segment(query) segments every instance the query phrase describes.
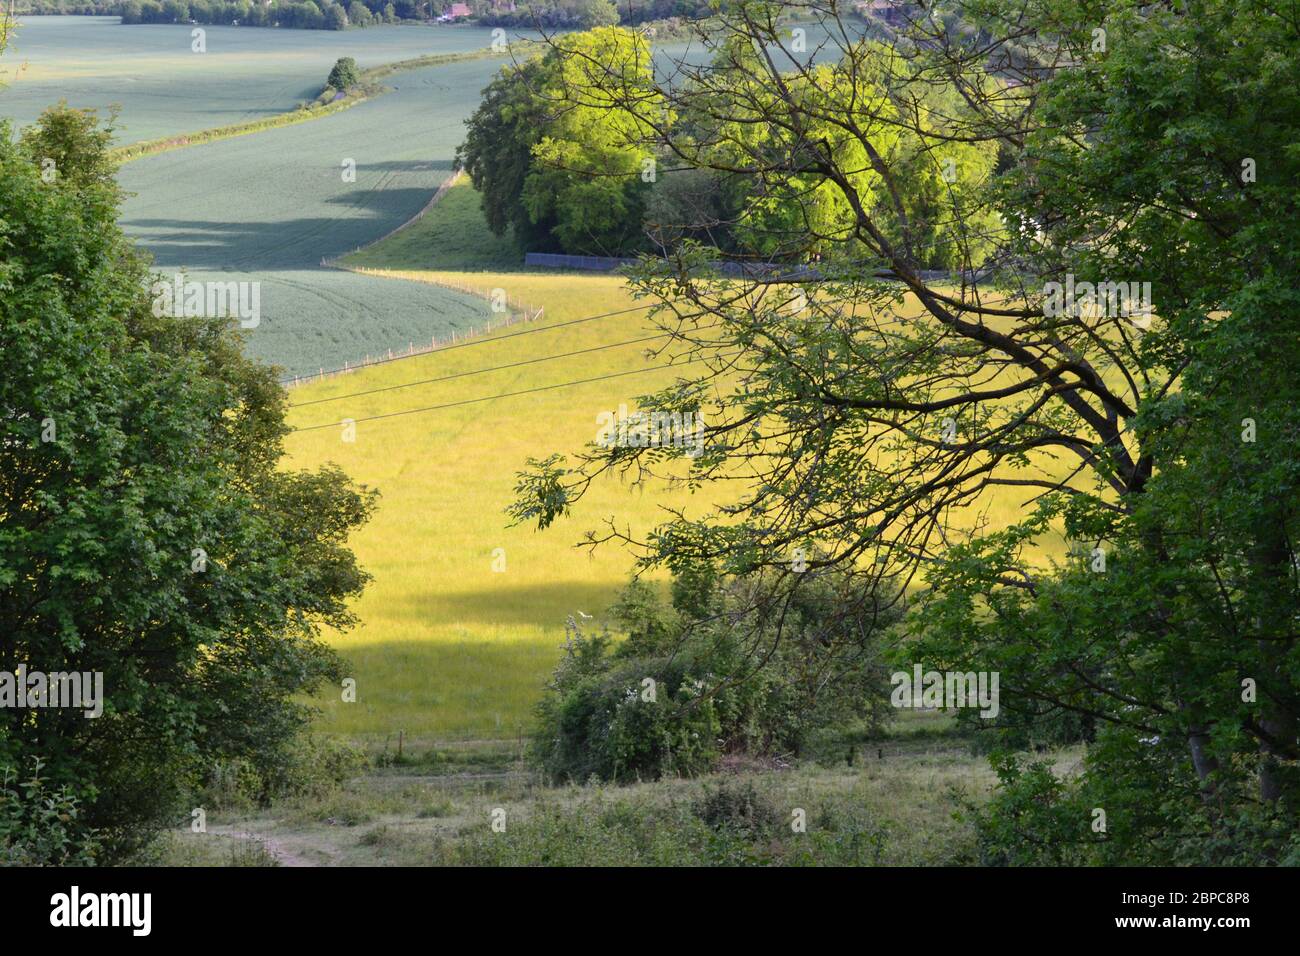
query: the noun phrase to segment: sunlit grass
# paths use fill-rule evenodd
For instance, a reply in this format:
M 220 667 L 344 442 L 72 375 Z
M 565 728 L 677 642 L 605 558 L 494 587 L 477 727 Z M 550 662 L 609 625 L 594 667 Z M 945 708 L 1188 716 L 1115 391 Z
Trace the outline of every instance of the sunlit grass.
M 555 324 L 635 305 L 621 279 L 613 276 L 402 272 L 399 277 L 505 289 L 511 298 L 546 309 L 540 323 L 497 330 L 479 345 L 435 353 L 301 386 L 290 393 L 294 404 L 335 397 L 339 401 L 296 407 L 289 418 L 294 426 L 327 425 L 287 439 L 294 465 L 335 461 L 357 480 L 380 490 L 382 497 L 375 518 L 354 539 L 357 555 L 376 580 L 358 604 L 359 629 L 335 639 L 350 661 L 358 686 L 357 703 L 343 703 L 335 692 L 324 701 L 323 729 L 357 735 L 514 737 L 530 723 L 531 710 L 559 654 L 567 616 L 587 613 L 596 627 L 631 568 L 631 556 L 611 545 L 591 553 L 574 545 L 609 517 L 638 535 L 662 518 L 661 504 L 683 504 L 685 492 L 632 488 L 613 479 L 599 481 L 572 514 L 541 534 L 530 527 L 508 528 L 504 510 L 514 497 L 515 475 L 530 457 L 577 451 L 597 433 L 596 415 L 666 383 L 675 372 L 662 370 L 486 402 L 365 421 L 376 416 L 653 366 L 636 345 L 443 382 L 353 397 L 354 393 L 623 341 L 647 332 L 642 312 L 557 328 Z M 1018 519 L 1031 492 L 1008 489 L 981 502 L 980 512 L 993 528 Z M 356 420 L 355 442 L 343 442 L 342 419 Z M 954 526 L 977 517 L 973 510 L 953 516 Z M 523 336 L 503 337 L 527 328 L 539 330 Z
M 529 458 L 578 449 L 597 435 L 596 415 L 666 383 L 676 372 L 659 371 L 487 402 L 367 422 L 371 416 L 654 366 L 663 360 L 646 361 L 638 345 L 456 380 L 295 408 L 289 419 L 294 426 L 328 423 L 329 427 L 288 437 L 292 465 L 335 461 L 358 481 L 381 490 L 378 513 L 353 541 L 359 558 L 376 579 L 356 608 L 362 622 L 356 632 L 336 638 L 353 665 L 359 700 L 345 705 L 337 692 L 324 702 L 323 730 L 373 735 L 514 736 L 526 722 L 563 642 L 565 618 L 582 612 L 599 619 L 630 570 L 631 557 L 612 547 L 591 553 L 574 547 L 584 532 L 610 516 L 639 533 L 657 521 L 667 492 L 633 491 L 613 479 L 598 483 L 572 514 L 542 534 L 529 527 L 508 528 L 504 508 L 513 500 L 516 473 Z M 511 298 L 545 307 L 544 319 L 533 325 L 504 328 L 477 346 L 429 354 L 296 388 L 290 401 L 298 403 L 627 340 L 647 329 L 640 312 L 552 330 L 549 325 L 634 305 L 619 278 L 441 273 L 437 278 L 507 289 Z M 340 420 L 357 419 L 355 443 L 343 442 Z M 513 338 L 500 338 L 523 328 L 544 330 Z

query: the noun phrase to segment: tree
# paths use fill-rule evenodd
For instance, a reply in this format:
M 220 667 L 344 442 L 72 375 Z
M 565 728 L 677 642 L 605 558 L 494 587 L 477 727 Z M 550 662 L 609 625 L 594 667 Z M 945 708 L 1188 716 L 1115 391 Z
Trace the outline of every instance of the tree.
M 347 9 L 347 16 L 349 21 L 354 25 L 358 27 L 366 27 L 372 25 L 374 21 L 374 17 L 369 8 L 358 0 L 352 0 Z
M 1258 822 L 1262 854 L 1278 859 L 1277 833 L 1294 831 L 1300 656 L 1296 633 L 1297 581 L 1292 386 L 1296 362 L 1296 100 L 1297 30 L 1267 3 L 1202 0 L 1185 9 L 1130 4 L 968 2 L 959 13 L 922 5 L 882 43 L 867 39 L 829 4 L 812 4 L 831 38 L 817 63 L 795 49 L 772 4 L 740 0 L 722 5 L 714 58 L 657 89 L 665 104 L 639 113 L 674 163 L 751 183 L 737 226 L 752 250 L 775 231 L 782 252 L 820 255 L 815 274 L 721 283 L 709 265 L 723 250 L 685 244 L 666 266 L 647 265 L 634 284 L 654 302 L 672 354 L 689 353 L 703 371 L 641 401 L 643 409 L 704 411 L 710 447 L 689 465 L 694 482 L 727 481 L 739 494 L 727 509 L 688 518 L 683 511 L 642 542 L 612 527 L 591 537 L 637 547 L 644 565 L 695 563 L 744 574 L 771 569 L 799 588 L 790 550 L 820 554 L 809 566 L 847 568 L 867 590 L 908 583 L 914 606 L 901 656 L 955 669 L 1000 670 L 1004 707 L 1082 713 L 1102 727 L 1083 786 L 1115 800 L 1125 827 L 1092 852 L 1213 860 L 1244 813 L 1291 814 L 1289 826 Z M 591 448 L 573 467 L 556 455 L 524 473 L 513 517 L 546 526 L 606 470 L 650 480 L 678 455 L 672 448 Z M 648 96 L 641 85 L 593 73 L 575 95 L 637 111 Z M 941 223 L 948 281 L 927 276 L 922 219 Z M 772 197 L 803 197 L 808 213 L 770 223 Z M 1053 568 L 1042 550 L 1063 533 L 1078 555 Z M 1243 440 L 1247 420 L 1269 423 L 1270 445 Z M 915 175 L 925 162 L 938 174 L 918 190 Z
M 576 0 L 574 13 L 578 26 L 588 29 L 613 26 L 619 24 L 619 15 L 616 7 L 612 0 Z
M 360 81 L 360 74 L 355 59 L 351 57 L 344 57 L 337 60 L 327 79 L 327 86 L 339 91 L 346 91 L 357 85 Z
M 568 35 L 558 41 L 553 56 L 561 67 L 537 93 L 548 107 L 549 120 L 540 139 L 532 148 L 533 162 L 520 197 L 534 224 L 554 219 L 552 234 L 566 253 L 624 255 L 644 245 L 642 225 L 645 198 L 654 168 L 655 154 L 646 144 L 651 127 L 640 116 L 641 112 L 663 121 L 655 111 L 649 43 L 640 34 L 612 27 L 600 27 L 584 33 Z M 643 91 L 637 112 L 623 108 L 620 101 L 600 99 L 592 75 L 603 78 L 616 74 L 622 86 Z M 579 88 L 593 92 L 575 99 L 569 91 Z
M 494 234 L 501 236 L 511 229 L 524 248 L 532 249 L 545 242 L 551 223 L 535 223 L 522 200 L 525 181 L 531 169 L 533 146 L 540 141 L 546 120 L 546 105 L 536 93 L 555 70 L 555 62 L 533 57 L 516 66 L 504 66 L 484 90 L 479 107 L 467 122 L 467 136 L 457 152 L 457 164 L 467 172 L 480 196 L 480 202 L 487 224 Z
M 612 102 L 581 101 L 571 98 L 570 90 L 589 84 L 584 74 L 616 70 L 626 82 L 647 87 L 652 78 L 648 43 L 639 34 L 607 27 L 559 38 L 553 51 L 518 66 L 507 65 L 485 90 L 482 102 L 467 124 L 468 135 L 457 156 L 479 191 L 488 225 L 499 235 L 511 227 L 525 248 L 555 248 L 574 253 L 622 254 L 644 243 L 641 222 L 650 177 L 644 175 L 654 155 L 642 145 L 647 129 L 637 115 Z
M 329 4 L 325 7 L 324 20 L 325 28 L 335 30 L 343 30 L 347 29 L 349 22 L 347 13 L 341 4 Z
M 156 315 L 145 263 L 116 225 L 121 194 L 104 169 L 103 136 L 92 114 L 57 107 L 15 145 L 6 125 L 0 135 L 0 358 L 7 368 L 0 389 L 0 672 L 102 674 L 102 716 L 89 718 L 69 707 L 0 708 L 0 765 L 22 772 L 39 757 L 49 788 L 72 787 L 84 803 L 76 825 L 99 832 L 103 861 L 118 861 L 162 826 L 173 825 L 189 813 L 183 797 L 213 760 L 238 757 L 271 762 L 308 717 L 299 697 L 340 676 L 339 659 L 318 639 L 321 626 L 349 626 L 348 602 L 368 580 L 346 547 L 347 534 L 367 520 L 374 494 L 354 487 L 337 468 L 302 473 L 280 468 L 286 399 L 273 369 L 250 362 L 225 317 L 185 318 Z M 34 159 L 60 143 L 60 175 L 49 180 Z
M 73 109 L 62 99 L 58 105 L 45 111 L 39 123 L 24 130 L 20 139 L 20 150 L 52 181 L 61 178 L 77 189 L 93 186 L 110 188 L 116 175 L 116 165 L 108 154 L 112 141 L 116 111 L 111 112 L 107 123 L 100 126 L 95 110 Z

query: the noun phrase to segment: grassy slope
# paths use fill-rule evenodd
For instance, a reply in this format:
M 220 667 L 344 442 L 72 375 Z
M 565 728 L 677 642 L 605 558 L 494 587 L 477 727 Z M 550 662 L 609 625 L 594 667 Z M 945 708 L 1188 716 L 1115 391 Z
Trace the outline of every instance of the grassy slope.
M 952 817 L 960 802 L 982 802 L 995 780 L 986 760 L 972 754 L 963 738 L 910 731 L 944 720 L 939 714 L 908 712 L 890 738 L 852 744 L 853 759 L 822 763 L 803 761 L 787 769 L 756 762 L 731 761 L 723 771 L 695 780 L 667 780 L 623 786 L 543 787 L 526 770 L 513 746 L 446 749 L 416 754 L 405 763 L 372 771 L 325 796 L 287 800 L 267 810 L 212 809 L 207 834 L 193 834 L 186 828 L 172 835 L 166 861 L 178 865 L 403 865 L 688 865 L 736 863 L 933 866 L 977 862 L 972 826 Z M 711 832 L 697 814 L 702 797 L 723 788 L 752 789 L 773 814 L 764 832 L 750 836 Z M 1050 755 L 1059 773 L 1077 769 L 1080 750 L 1071 748 Z M 789 825 L 795 807 L 806 811 L 807 833 L 794 834 Z M 506 812 L 506 832 L 493 833 L 490 816 L 496 807 Z
M 511 736 L 524 724 L 558 652 L 568 614 L 601 614 L 630 569 L 627 556 L 611 547 L 590 555 L 572 546 L 609 514 L 644 532 L 666 495 L 634 494 L 613 480 L 601 483 L 573 514 L 542 535 L 527 527 L 507 529 L 503 510 L 512 499 L 516 473 L 529 457 L 576 450 L 596 436 L 596 415 L 666 383 L 673 372 L 656 372 L 484 403 L 357 424 L 356 442 L 344 444 L 337 427 L 293 434 L 286 443 L 295 465 L 335 461 L 357 480 L 379 488 L 383 496 L 376 518 L 355 538 L 356 553 L 377 579 L 356 608 L 364 624 L 340 641 L 354 665 L 360 698 L 357 704 L 328 703 L 323 729 L 368 734 Z M 641 316 L 635 313 L 513 338 L 500 338 L 519 326 L 496 333 L 484 345 L 421 356 L 293 389 L 291 401 L 300 402 L 620 342 L 645 333 Z M 293 425 L 329 423 L 619 372 L 646 365 L 640 346 L 625 346 L 583 356 L 293 410 Z M 545 306 L 545 318 L 535 328 L 630 306 L 632 302 L 617 278 L 439 272 L 426 276 L 507 289 L 512 298 Z M 506 571 L 492 571 L 495 548 L 505 548 Z
M 461 174 L 428 215 L 393 235 L 383 242 L 345 257 L 344 264 L 364 268 L 405 270 L 512 270 L 522 262 L 523 253 L 511 237 L 496 237 L 486 227 L 479 205 L 479 196 L 465 175 Z

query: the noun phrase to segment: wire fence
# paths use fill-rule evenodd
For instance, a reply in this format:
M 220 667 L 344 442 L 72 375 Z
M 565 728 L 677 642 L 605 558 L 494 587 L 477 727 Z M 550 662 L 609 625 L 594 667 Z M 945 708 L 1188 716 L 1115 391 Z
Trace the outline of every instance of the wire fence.
M 466 284 L 444 281 L 430 283 L 464 294 L 486 299 L 493 305 L 494 311 L 500 318 L 490 319 L 482 325 L 460 332 L 453 330 L 441 339 L 433 335 L 428 344 L 411 342 L 406 349 L 389 349 L 384 353 L 373 355 L 368 354 L 360 360 L 345 363 L 342 367 L 328 370 L 321 368 L 317 374 L 297 375 L 283 383 L 286 388 L 354 372 L 365 368 L 426 354 L 461 344 L 470 339 L 485 336 L 499 329 L 518 324 L 536 322 L 542 319 L 545 310 L 511 298 L 500 289 L 483 290 Z M 348 269 L 361 273 L 374 272 L 366 269 Z
M 453 329 L 443 340 L 433 335 L 428 344 L 409 342 L 407 349 L 392 349 L 354 361 L 346 361 L 342 367 L 328 370 L 321 368 L 317 374 L 297 375 L 281 384 L 288 387 L 351 373 L 361 369 L 437 351 L 508 326 L 541 320 L 545 309 L 510 298 L 503 289 L 482 289 L 462 283 L 440 280 L 421 280 L 460 293 L 488 300 L 495 314 L 502 317 L 462 332 Z M 384 271 L 340 263 L 343 258 L 377 245 L 422 219 L 465 174 L 459 171 L 440 185 L 428 202 L 415 215 L 384 235 L 350 251 L 333 257 L 323 257 L 320 261 L 321 268 L 333 268 L 360 274 L 383 275 Z

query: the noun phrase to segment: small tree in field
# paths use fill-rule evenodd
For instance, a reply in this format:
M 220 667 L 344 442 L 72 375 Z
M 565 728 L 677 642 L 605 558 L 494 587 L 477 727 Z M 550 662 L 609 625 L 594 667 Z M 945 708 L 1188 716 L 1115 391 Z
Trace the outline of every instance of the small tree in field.
M 346 91 L 357 85 L 360 81 L 360 74 L 355 59 L 351 57 L 344 57 L 337 60 L 327 79 L 327 85 L 339 91 Z

